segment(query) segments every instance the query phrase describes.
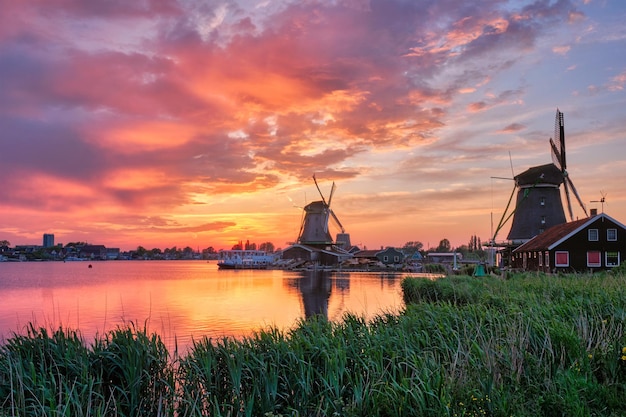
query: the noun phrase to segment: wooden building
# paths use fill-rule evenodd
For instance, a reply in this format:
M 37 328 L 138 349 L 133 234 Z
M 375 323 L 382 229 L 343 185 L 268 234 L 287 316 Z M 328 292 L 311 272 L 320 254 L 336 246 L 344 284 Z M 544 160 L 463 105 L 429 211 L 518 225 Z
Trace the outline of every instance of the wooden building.
M 298 260 L 323 266 L 333 266 L 338 265 L 347 259 L 352 258 L 352 254 L 333 246 L 323 248 L 311 245 L 299 244 L 293 244 L 282 251 L 282 259 L 287 260 Z
M 529 271 L 556 272 L 591 272 L 610 269 L 619 266 L 626 252 L 626 227 L 616 220 L 603 213 L 586 218 L 553 226 L 515 249 L 512 254 L 511 266 L 515 269 L 520 269 Z

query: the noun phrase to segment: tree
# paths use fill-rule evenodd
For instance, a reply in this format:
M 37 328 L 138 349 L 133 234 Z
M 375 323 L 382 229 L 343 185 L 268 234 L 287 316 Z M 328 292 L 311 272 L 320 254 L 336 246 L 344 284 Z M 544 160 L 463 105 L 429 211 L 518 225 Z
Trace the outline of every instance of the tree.
M 148 252 L 143 246 L 138 246 L 135 252 L 136 253 L 136 257 L 141 259 L 145 259 Z
M 88 243 L 87 242 L 83 242 L 77 241 L 79 242 L 70 242 L 65 245 L 66 249 L 68 247 L 80 247 L 88 245 Z
M 482 246 L 481 241 L 479 237 L 475 235 L 472 235 L 468 246 L 468 250 L 471 252 L 476 251 L 480 251 L 482 250 Z
M 440 241 L 439 245 L 435 250 L 435 252 L 444 253 L 451 252 L 451 246 L 449 240 L 444 238 Z
M 271 242 L 264 242 L 259 245 L 259 250 L 264 251 L 269 253 L 273 253 L 275 250 L 274 244 Z
M 421 251 L 423 249 L 423 245 L 422 242 L 418 241 L 410 241 L 405 243 L 403 247 L 401 248 L 402 252 L 409 256 Z
M 0 240 L 0 247 L 10 247 L 10 242 L 7 240 Z

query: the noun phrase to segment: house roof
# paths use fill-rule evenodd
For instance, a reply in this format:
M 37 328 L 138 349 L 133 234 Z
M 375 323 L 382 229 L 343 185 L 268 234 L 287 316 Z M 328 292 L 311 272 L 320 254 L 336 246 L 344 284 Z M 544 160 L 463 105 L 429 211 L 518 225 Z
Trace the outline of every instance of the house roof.
M 376 249 L 378 250 L 362 250 L 355 253 L 354 252 L 354 257 L 359 258 L 375 258 L 377 253 L 381 251 L 381 250 Z
M 550 250 L 562 242 L 568 239 L 579 231 L 601 219 L 607 219 L 611 221 L 622 228 L 626 227 L 614 219 L 604 213 L 591 217 L 585 218 L 570 222 L 557 225 L 550 228 L 516 248 L 513 252 L 522 252 L 546 250 Z

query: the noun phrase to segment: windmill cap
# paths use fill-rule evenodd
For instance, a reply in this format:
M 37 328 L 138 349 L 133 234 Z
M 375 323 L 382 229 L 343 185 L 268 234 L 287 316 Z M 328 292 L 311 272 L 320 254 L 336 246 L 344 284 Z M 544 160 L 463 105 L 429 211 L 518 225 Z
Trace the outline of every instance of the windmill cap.
M 516 183 L 521 186 L 525 185 L 542 184 L 552 184 L 557 186 L 563 183 L 563 173 L 552 163 L 543 165 L 529 168 L 529 169 L 515 176 Z

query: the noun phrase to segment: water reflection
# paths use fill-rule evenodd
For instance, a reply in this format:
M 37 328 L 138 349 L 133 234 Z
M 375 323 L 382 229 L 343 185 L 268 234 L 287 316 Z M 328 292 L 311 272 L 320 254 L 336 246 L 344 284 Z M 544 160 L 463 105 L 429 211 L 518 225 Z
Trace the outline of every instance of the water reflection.
M 232 336 L 238 338 L 270 325 L 287 330 L 300 319 L 321 315 L 332 321 L 339 320 L 348 312 L 369 318 L 383 311 L 399 310 L 403 306 L 399 285 L 404 275 L 400 274 L 310 271 L 300 272 L 265 270 L 220 271 L 215 264 L 195 261 L 118 261 L 97 263 L 90 270 L 85 263 L 25 263 L 17 265 L 0 264 L 0 343 L 14 331 L 21 332 L 29 321 L 50 328 L 60 325 L 66 328 L 80 329 L 86 340 L 130 321 L 141 324 L 148 320 L 149 327 L 165 338 L 168 345 L 176 343 L 183 349 L 191 343 L 192 338 Z
M 336 320 L 340 318 L 342 314 L 347 312 L 345 301 L 350 294 L 350 282 L 360 273 L 352 273 L 332 272 L 316 270 L 298 272 L 296 276 L 285 280 L 285 284 L 291 288 L 296 290 L 300 293 L 305 320 L 320 315 L 327 319 Z M 400 276 L 398 273 L 368 273 L 370 278 L 378 277 L 379 283 L 379 287 L 382 292 L 388 291 L 388 287 L 395 287 Z M 331 316 L 329 316 L 329 301 L 332 294 L 338 301 Z

